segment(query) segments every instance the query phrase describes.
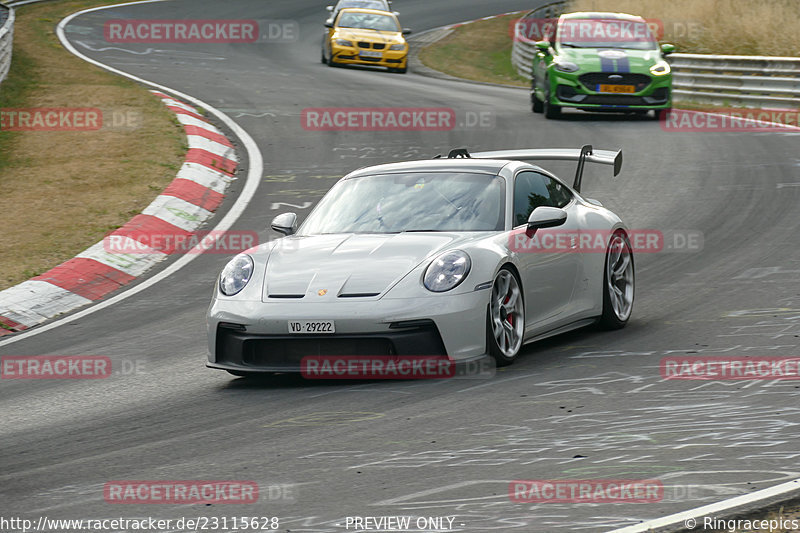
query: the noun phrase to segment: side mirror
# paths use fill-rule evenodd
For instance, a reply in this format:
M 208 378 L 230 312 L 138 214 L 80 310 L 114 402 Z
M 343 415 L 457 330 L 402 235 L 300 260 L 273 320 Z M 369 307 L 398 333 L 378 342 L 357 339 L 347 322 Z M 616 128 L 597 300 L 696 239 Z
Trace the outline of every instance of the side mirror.
M 546 54 L 549 54 L 550 45 L 549 41 L 539 41 L 535 43 L 536 48 L 540 51 Z
M 666 43 L 661 45 L 661 50 L 663 55 L 666 56 L 673 53 L 675 50 L 675 46 L 671 44 Z
M 328 5 L 327 7 L 326 5 L 326 10 L 330 12 L 332 12 L 334 8 L 334 6 L 332 5 Z
M 555 227 L 563 225 L 567 219 L 567 213 L 563 209 L 545 206 L 541 206 L 534 209 L 530 215 L 527 224 L 528 230 L 532 230 Z
M 402 31 L 402 35 L 408 35 L 413 33 L 413 31 L 409 28 L 403 28 Z
M 324 23 L 324 27 L 329 28 L 333 28 L 333 22 L 331 21 L 327 21 Z
M 288 212 L 276 216 L 271 223 L 271 228 L 275 231 L 288 236 L 294 234 L 297 229 L 297 215 L 292 212 Z

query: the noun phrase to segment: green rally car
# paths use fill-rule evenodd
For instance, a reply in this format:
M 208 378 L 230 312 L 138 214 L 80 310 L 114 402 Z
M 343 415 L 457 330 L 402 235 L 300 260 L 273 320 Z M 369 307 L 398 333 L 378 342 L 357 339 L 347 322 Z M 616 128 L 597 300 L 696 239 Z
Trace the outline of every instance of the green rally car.
M 580 12 L 561 15 L 547 35 L 548 39 L 536 43 L 537 52 L 533 61 L 531 99 L 533 112 L 544 113 L 547 118 L 559 118 L 562 107 L 572 107 L 588 111 L 635 113 L 643 114 L 653 109 L 657 119 L 671 107 L 671 94 L 672 76 L 670 67 L 663 57 L 674 51 L 674 45 L 659 43 L 644 18 L 620 13 Z

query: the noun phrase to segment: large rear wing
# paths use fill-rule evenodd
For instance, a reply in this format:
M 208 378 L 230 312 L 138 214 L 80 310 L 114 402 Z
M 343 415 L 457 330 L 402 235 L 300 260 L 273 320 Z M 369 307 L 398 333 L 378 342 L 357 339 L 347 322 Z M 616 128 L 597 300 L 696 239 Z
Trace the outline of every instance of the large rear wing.
M 591 145 L 585 145 L 579 149 L 527 149 L 480 152 L 469 154 L 464 148 L 450 151 L 449 158 L 462 157 L 524 161 L 540 161 L 552 160 L 578 161 L 573 189 L 580 192 L 583 171 L 585 162 L 612 165 L 614 170 L 613 174 L 616 178 L 622 168 L 622 151 L 594 150 Z

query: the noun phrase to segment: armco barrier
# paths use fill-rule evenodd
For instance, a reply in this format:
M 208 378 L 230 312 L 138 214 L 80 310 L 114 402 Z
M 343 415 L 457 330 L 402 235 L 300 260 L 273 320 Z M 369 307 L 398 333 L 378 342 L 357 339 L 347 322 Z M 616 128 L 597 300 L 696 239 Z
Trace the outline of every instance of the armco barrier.
M 14 10 L 6 6 L 0 5 L 0 84 L 4 81 L 10 68 L 12 54 L 14 19 L 15 19 Z
M 783 57 L 682 54 L 675 53 L 666 57 L 673 69 L 673 94 L 675 102 L 685 102 L 730 107 L 775 108 L 800 108 L 800 58 Z M 518 33 L 520 25 L 516 28 L 512 51 L 512 63 L 520 75 L 530 78 L 532 61 L 536 53 L 535 42 Z M 522 18 L 556 18 L 565 7 L 565 2 L 555 2 L 529 12 Z

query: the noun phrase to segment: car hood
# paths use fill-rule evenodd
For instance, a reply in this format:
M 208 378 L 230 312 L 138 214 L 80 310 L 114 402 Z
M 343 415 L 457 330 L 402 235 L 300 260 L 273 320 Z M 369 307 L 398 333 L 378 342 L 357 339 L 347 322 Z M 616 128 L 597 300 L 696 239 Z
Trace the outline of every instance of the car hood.
M 400 32 L 377 31 L 349 28 L 338 28 L 335 33 L 334 38 L 339 38 L 354 41 L 359 41 L 385 43 L 392 44 L 405 42 Z
M 267 260 L 262 299 L 313 297 L 317 300 L 325 298 L 378 296 L 388 290 L 427 258 L 456 243 L 468 239 L 462 233 L 420 233 L 378 234 L 340 234 L 305 236 L 291 236 L 277 241 Z
M 619 72 L 635 72 L 648 73 L 648 68 L 660 60 L 661 56 L 659 50 L 639 50 L 612 48 L 596 48 L 576 49 L 562 48 L 557 58 L 562 61 L 570 61 L 580 65 L 581 71 L 600 72 L 608 71 Z

